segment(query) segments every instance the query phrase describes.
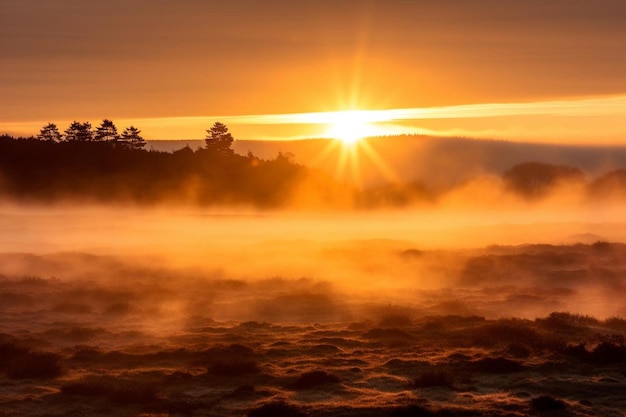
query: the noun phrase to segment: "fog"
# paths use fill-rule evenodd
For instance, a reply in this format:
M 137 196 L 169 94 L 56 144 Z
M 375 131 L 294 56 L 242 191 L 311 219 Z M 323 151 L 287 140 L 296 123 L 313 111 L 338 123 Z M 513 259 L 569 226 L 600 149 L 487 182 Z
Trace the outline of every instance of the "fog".
M 8 283 L 33 278 L 57 284 L 48 287 L 55 295 L 36 302 L 37 309 L 63 310 L 65 304 L 99 315 L 116 308 L 135 317 L 134 325 L 187 326 L 192 319 L 285 322 L 382 320 L 387 313 L 399 310 L 413 318 L 433 315 L 478 315 L 491 318 L 510 317 L 536 318 L 557 310 L 606 317 L 626 315 L 626 308 L 620 296 L 624 283 L 619 277 L 626 265 L 618 259 L 624 248 L 614 243 L 609 254 L 593 251 L 597 242 L 622 242 L 626 237 L 626 226 L 621 219 L 622 205 L 615 202 L 609 205 L 582 204 L 567 191 L 536 202 L 526 202 L 505 193 L 489 179 L 480 179 L 457 190 L 430 207 L 372 211 L 261 211 L 228 209 L 134 208 L 118 206 L 31 206 L 4 204 L 0 210 L 0 273 Z M 482 197 L 481 203 L 468 204 L 476 194 Z M 614 264 L 605 265 L 607 255 Z M 22 306 L 31 311 L 33 303 Z
M 614 415 L 625 407 L 619 367 L 624 361 L 626 243 L 626 227 L 621 218 L 623 206 L 619 199 L 599 205 L 570 183 L 539 199 L 526 199 L 510 194 L 494 177 L 475 180 L 429 204 L 385 210 L 256 211 L 222 207 L 217 209 L 80 205 L 30 205 L 6 203 L 0 207 L 0 394 L 4 409 L 15 415 L 38 415 L 43 406 L 57 415 L 139 415 L 264 415 L 413 415 L 414 403 L 436 410 L 472 409 L 475 414 L 501 416 L 504 409 L 526 415 L 538 407 L 569 407 L 586 416 L 588 387 L 595 387 L 593 403 L 598 415 Z M 546 393 L 552 395 L 547 406 L 540 401 Z

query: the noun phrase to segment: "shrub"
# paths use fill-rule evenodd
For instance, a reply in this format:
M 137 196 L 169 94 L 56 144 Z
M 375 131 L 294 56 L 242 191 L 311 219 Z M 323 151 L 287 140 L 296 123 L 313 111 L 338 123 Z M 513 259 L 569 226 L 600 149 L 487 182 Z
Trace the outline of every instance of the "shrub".
M 589 352 L 586 348 L 585 344 L 581 343 L 577 345 L 569 345 L 562 351 L 567 355 L 584 362 L 599 364 L 613 364 L 626 363 L 626 346 L 609 342 L 602 342 Z
M 566 404 L 562 400 L 556 399 L 548 395 L 544 395 L 539 397 L 533 398 L 531 401 L 531 406 L 534 410 L 539 411 L 557 411 L 566 409 Z
M 28 349 L 20 346 L 12 342 L 7 342 L 3 343 L 0 343 L 0 369 L 6 369 L 9 365 L 11 361 L 17 357 L 28 353 L 29 351 Z
M 516 343 L 514 343 L 507 346 L 506 351 L 508 354 L 516 358 L 520 358 L 521 359 L 530 357 L 531 353 L 531 352 L 527 347 L 522 344 Z
M 302 390 L 309 389 L 325 385 L 339 383 L 340 379 L 336 376 L 327 372 L 317 370 L 319 371 L 313 371 L 307 372 L 303 374 L 293 383 L 292 388 L 296 390 Z
M 216 346 L 208 349 L 201 353 L 202 358 L 199 362 L 207 366 L 207 373 L 211 375 L 228 376 L 237 376 L 258 373 L 260 369 L 254 357 L 255 355 L 253 350 L 246 346 L 235 344 L 227 346 Z
M 524 322 L 511 320 L 512 321 L 501 321 L 494 323 L 485 325 L 476 329 L 471 329 L 471 338 L 473 343 L 478 346 L 491 347 L 499 345 L 524 344 L 529 344 L 534 345 L 539 344 L 543 341 L 543 337 L 534 329 Z
M 380 312 L 379 326 L 385 328 L 404 327 L 411 326 L 413 323 L 410 310 L 406 308 L 402 308 L 398 306 L 388 306 Z
M 622 345 L 618 345 L 613 343 L 607 342 L 603 342 L 596 346 L 590 353 L 590 360 L 594 363 L 603 364 L 607 364 L 626 363 L 626 346 Z
M 260 372 L 260 369 L 258 365 L 255 361 L 247 359 L 242 359 L 228 358 L 224 360 L 218 359 L 213 361 L 207 368 L 207 374 L 223 376 L 237 376 L 250 374 L 254 374 Z
M 604 323 L 607 326 L 615 329 L 626 330 L 626 320 L 620 317 L 610 317 L 605 320 Z
M 453 380 L 452 376 L 448 373 L 444 371 L 438 370 L 432 370 L 430 371 L 426 371 L 421 374 L 413 380 L 412 386 L 418 388 L 440 387 L 444 387 L 453 388 Z
M 578 314 L 574 314 L 567 312 L 552 312 L 547 318 L 537 319 L 538 323 L 542 324 L 546 327 L 553 329 L 560 329 L 567 330 L 573 327 L 580 326 L 596 325 L 600 322 L 595 318 L 591 316 Z
M 475 361 L 471 362 L 473 369 L 478 372 L 488 373 L 495 374 L 502 374 L 519 372 L 523 370 L 525 367 L 518 362 L 501 357 L 495 358 L 488 357 Z
M 60 356 L 52 353 L 34 352 L 29 351 L 18 356 L 9 362 L 6 370 L 8 377 L 15 379 L 49 379 L 59 377 L 62 373 L 62 369 L 60 365 Z

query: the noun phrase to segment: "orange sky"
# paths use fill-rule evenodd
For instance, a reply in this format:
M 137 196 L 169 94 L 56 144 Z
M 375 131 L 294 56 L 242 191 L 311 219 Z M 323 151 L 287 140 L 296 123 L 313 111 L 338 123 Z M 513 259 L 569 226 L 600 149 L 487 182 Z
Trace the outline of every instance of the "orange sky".
M 196 0 L 110 0 L 103 2 L 76 0 L 2 0 L 0 19 L 0 132 L 35 135 L 43 123 L 54 122 L 63 130 L 70 121 L 113 119 L 120 125 L 133 122 L 143 129 L 147 138 L 201 138 L 214 119 L 230 116 L 306 113 L 349 109 L 408 109 L 462 105 L 531 103 L 574 101 L 590 104 L 589 98 L 609 99 L 626 96 L 626 3 L 622 0 L 439 0 L 341 0 L 200 1 Z M 401 131 L 534 140 L 568 140 L 577 141 L 626 142 L 626 125 L 619 110 L 598 115 L 597 107 L 589 110 L 593 116 L 533 114 L 425 119 L 407 119 L 392 122 Z M 233 118 L 230 129 L 237 138 L 284 138 L 323 134 L 323 130 L 296 124 L 239 124 Z

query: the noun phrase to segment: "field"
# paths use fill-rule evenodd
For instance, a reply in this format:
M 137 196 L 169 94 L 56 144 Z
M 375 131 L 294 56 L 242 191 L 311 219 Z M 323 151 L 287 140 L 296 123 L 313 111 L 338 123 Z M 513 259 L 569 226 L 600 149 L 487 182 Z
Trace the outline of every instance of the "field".
M 0 415 L 63 416 L 67 415 L 346 416 L 508 416 L 539 415 L 582 416 L 623 416 L 626 409 L 626 346 L 626 306 L 624 302 L 626 245 L 602 240 L 592 230 L 614 239 L 621 233 L 619 225 L 542 224 L 507 228 L 508 239 L 503 238 L 502 226 L 447 229 L 448 243 L 429 247 L 422 242 L 434 234 L 400 216 L 406 227 L 379 229 L 373 215 L 347 225 L 341 216 L 157 213 L 46 210 L 6 210 L 3 215 L 0 266 Z M 522 244 L 510 233 L 535 230 L 538 243 Z M 488 239 L 501 239 L 503 245 L 484 245 Z M 388 214 L 378 218 L 379 224 L 390 224 Z

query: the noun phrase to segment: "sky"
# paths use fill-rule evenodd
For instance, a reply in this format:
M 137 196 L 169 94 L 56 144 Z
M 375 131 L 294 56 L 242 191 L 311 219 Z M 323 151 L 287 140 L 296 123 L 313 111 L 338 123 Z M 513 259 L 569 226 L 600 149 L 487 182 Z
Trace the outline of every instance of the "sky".
M 50 121 L 64 130 L 72 120 L 89 121 L 95 126 L 106 117 L 121 127 L 137 125 L 148 139 L 200 139 L 215 120 L 224 121 L 238 139 L 284 139 L 323 136 L 329 132 L 329 119 L 319 120 L 320 114 L 348 110 L 383 111 L 369 114 L 378 134 L 414 133 L 569 143 L 626 143 L 626 0 L 298 0 L 220 0 L 0 0 L 0 133 L 32 135 Z

